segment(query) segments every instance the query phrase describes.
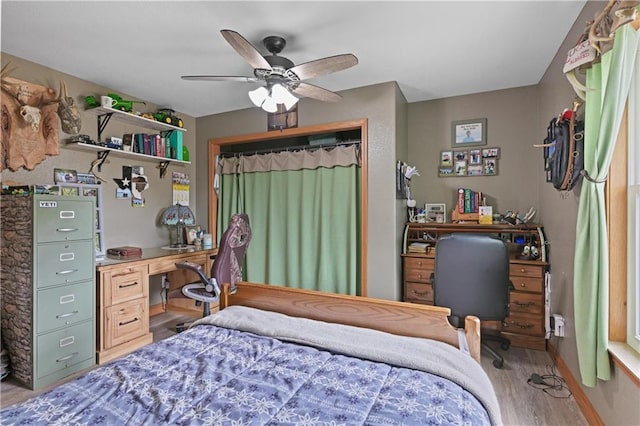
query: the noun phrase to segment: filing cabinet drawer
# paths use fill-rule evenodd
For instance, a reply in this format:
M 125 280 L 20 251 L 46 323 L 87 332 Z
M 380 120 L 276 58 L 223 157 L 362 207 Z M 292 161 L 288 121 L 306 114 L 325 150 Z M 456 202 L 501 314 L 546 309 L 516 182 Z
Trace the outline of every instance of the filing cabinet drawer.
M 71 367 L 83 361 L 90 359 L 95 356 L 94 321 L 88 321 L 62 330 L 43 335 L 37 337 L 36 363 L 37 367 L 37 378 L 39 379 L 58 371 Z
M 534 314 L 510 312 L 503 325 L 502 331 L 514 333 L 531 335 L 536 336 L 544 336 L 544 320 L 542 316 L 538 314 Z
M 433 290 L 431 284 L 426 284 L 410 282 L 405 282 L 405 289 L 404 300 L 408 302 L 421 303 L 433 305 Z
M 510 266 L 510 276 L 512 280 L 516 277 L 536 277 L 543 278 L 543 267 L 536 265 L 523 264 L 512 263 Z
M 93 318 L 94 312 L 93 302 L 94 296 L 93 288 L 94 284 L 93 280 L 83 282 L 39 291 L 37 296 L 36 327 L 37 332 L 41 333 L 45 332 Z
M 105 339 L 105 345 L 108 348 L 121 344 L 148 333 L 149 328 L 148 323 L 149 320 L 147 311 L 148 299 L 144 298 L 109 307 L 105 311 L 105 322 L 103 330 L 106 334 Z
M 36 249 L 37 263 L 35 267 L 37 288 L 41 288 L 84 280 L 93 279 L 95 273 L 94 264 L 95 255 L 93 241 L 55 243 L 38 245 Z
M 536 278 L 516 276 L 510 276 L 510 279 L 512 282 L 516 291 L 523 291 L 539 293 L 543 293 L 544 283 L 543 278 Z
M 105 282 L 101 284 L 105 294 L 104 306 L 111 306 L 123 302 L 148 296 L 148 277 L 145 267 L 141 266 L 139 267 L 123 268 L 110 271 L 104 274 Z
M 60 241 L 66 241 L 88 239 L 93 239 L 95 230 L 93 220 L 95 213 L 95 204 L 82 200 L 75 200 L 71 198 L 65 200 L 57 199 L 38 199 L 34 201 L 35 219 L 35 234 L 37 243 Z
M 510 312 L 524 312 L 536 314 L 543 314 L 543 299 L 541 294 L 529 293 L 516 291 L 510 292 Z

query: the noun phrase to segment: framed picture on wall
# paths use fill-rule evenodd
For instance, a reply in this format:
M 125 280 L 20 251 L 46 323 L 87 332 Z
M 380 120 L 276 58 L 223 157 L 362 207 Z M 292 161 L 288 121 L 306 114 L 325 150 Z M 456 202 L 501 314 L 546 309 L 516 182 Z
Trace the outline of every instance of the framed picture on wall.
M 487 144 L 486 132 L 487 128 L 487 118 L 476 119 L 456 121 L 452 121 L 452 147 L 457 148 L 463 148 L 469 146 L 478 146 Z

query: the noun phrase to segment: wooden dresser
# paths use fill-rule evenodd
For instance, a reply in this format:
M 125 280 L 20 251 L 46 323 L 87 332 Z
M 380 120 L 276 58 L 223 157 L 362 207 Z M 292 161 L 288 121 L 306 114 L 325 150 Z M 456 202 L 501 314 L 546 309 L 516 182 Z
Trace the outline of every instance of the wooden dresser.
M 550 265 L 544 260 L 522 260 L 517 258 L 522 248 L 515 242 L 519 237 L 528 242 L 532 237 L 538 247 L 540 238 L 538 227 L 542 231 L 540 225 L 496 225 L 460 224 L 410 223 L 406 225 L 403 254 L 403 300 L 407 302 L 426 304 L 433 304 L 433 290 L 431 284 L 431 275 L 434 271 L 435 263 L 435 247 L 437 239 L 441 236 L 455 232 L 466 232 L 489 233 L 508 241 L 513 250 L 510 255 L 510 278 L 515 288 L 510 295 L 510 314 L 502 324 L 490 323 L 483 323 L 483 327 L 497 329 L 503 335 L 511 340 L 512 345 L 531 349 L 546 350 L 545 310 L 545 273 Z M 410 252 L 411 243 L 430 244 L 425 253 Z

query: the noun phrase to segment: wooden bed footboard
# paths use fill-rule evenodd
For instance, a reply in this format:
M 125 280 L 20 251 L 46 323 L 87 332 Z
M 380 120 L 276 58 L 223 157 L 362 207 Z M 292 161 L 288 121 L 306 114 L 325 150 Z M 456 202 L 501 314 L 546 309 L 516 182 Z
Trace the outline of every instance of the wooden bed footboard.
M 332 323 L 337 323 L 373 329 L 398 335 L 433 339 L 459 347 L 458 331 L 446 320 L 451 311 L 447 308 L 347 295 L 291 288 L 280 286 L 245 282 L 237 283 L 237 292 L 230 295 L 228 283 L 224 285 L 220 301 L 220 309 L 234 305 L 239 305 Z M 471 356 L 480 363 L 480 320 L 476 317 L 467 317 L 465 323 L 465 335 Z

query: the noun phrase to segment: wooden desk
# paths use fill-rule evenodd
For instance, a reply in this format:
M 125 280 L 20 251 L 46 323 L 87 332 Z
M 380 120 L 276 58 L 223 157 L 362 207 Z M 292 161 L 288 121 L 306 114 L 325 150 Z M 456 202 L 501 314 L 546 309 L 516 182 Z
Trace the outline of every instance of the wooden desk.
M 188 261 L 202 265 L 208 276 L 217 249 L 194 250 L 196 249 L 170 250 L 159 248 L 145 248 L 141 257 L 124 259 L 109 257 L 102 261 L 96 262 L 97 284 L 97 363 L 102 364 L 153 342 L 153 335 L 149 329 L 149 276 L 167 273 L 172 287 L 177 287 L 185 283 L 198 281 L 199 277 L 191 271 L 177 270 L 175 262 Z

